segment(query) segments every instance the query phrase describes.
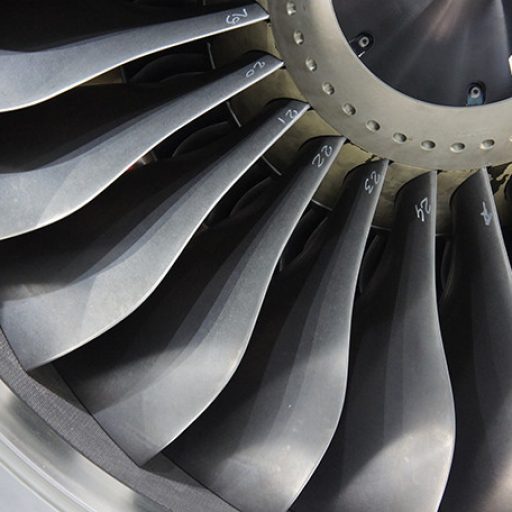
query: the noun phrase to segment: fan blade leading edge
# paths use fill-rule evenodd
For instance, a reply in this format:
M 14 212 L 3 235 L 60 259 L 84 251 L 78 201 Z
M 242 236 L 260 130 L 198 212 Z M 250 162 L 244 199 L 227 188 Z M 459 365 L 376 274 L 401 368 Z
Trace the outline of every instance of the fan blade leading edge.
M 241 141 L 210 165 L 195 172 L 188 170 L 181 176 L 172 172 L 172 161 L 155 163 L 162 171 L 159 179 L 145 185 L 143 177 L 139 182 L 128 179 L 82 211 L 62 222 L 31 234 L 6 241 L 0 248 L 2 259 L 0 267 L 0 323 L 19 360 L 26 369 L 31 369 L 51 361 L 87 343 L 118 323 L 144 302 L 164 277 L 213 207 L 234 184 L 310 107 L 302 102 L 281 100 L 271 105 L 269 111 L 241 130 L 244 135 Z
M 441 322 L 455 398 L 457 429 L 454 461 L 441 511 L 463 510 L 470 512 L 490 511 L 505 512 L 511 509 L 512 489 L 510 485 L 512 462 L 512 345 L 512 273 L 487 172 L 482 169 L 460 186 L 452 198 L 453 234 L 451 265 L 441 306 Z
M 294 264 L 273 282 L 247 352 L 233 379 L 207 412 L 170 447 L 168 453 L 176 463 L 204 485 L 238 509 L 250 512 L 286 512 L 294 502 L 322 458 L 336 430 L 343 406 L 346 386 L 351 318 L 359 268 L 371 224 L 387 168 L 387 161 L 360 166 L 347 176 L 338 206 L 328 219 L 327 230 L 320 253 Z
M 455 437 L 454 405 L 439 324 L 435 283 L 436 173 L 427 173 L 415 179 L 403 187 L 396 200 L 395 219 L 387 247 L 375 275 L 356 305 L 346 401 L 339 428 L 321 464 L 294 507 L 293 511 L 364 512 L 376 510 L 380 512 L 436 512 L 442 498 L 451 464 Z
M 179 20 L 120 30 L 83 39 L 73 40 L 72 34 L 68 34 L 65 40 L 45 48 L 27 49 L 17 47 L 15 38 L 8 43 L 14 47 L 0 48 L 0 112 L 23 108 L 49 99 L 116 67 L 143 56 L 217 34 L 259 22 L 268 18 L 268 14 L 256 3 Z M 10 17 L 4 12 L 4 20 L 8 21 Z
M 35 108 L 7 114 L 0 116 L 0 130 L 3 135 L 0 144 L 0 239 L 16 236 L 57 221 L 79 209 L 99 194 L 140 158 L 163 140 L 198 117 L 282 67 L 282 62 L 269 55 L 262 55 L 234 68 L 213 73 L 213 79 L 189 92 L 176 94 L 173 86 L 131 86 L 125 85 L 81 88 Z
M 214 230 L 204 232 L 182 256 L 177 266 L 149 301 L 132 317 L 102 339 L 63 360 L 59 368 L 76 394 L 112 438 L 139 464 L 143 464 L 177 438 L 216 398 L 232 377 L 246 349 L 276 265 L 289 237 L 341 147 L 344 139 L 329 137 L 313 142 L 303 150 L 294 175 L 275 201 L 248 224 L 243 224 L 221 236 Z

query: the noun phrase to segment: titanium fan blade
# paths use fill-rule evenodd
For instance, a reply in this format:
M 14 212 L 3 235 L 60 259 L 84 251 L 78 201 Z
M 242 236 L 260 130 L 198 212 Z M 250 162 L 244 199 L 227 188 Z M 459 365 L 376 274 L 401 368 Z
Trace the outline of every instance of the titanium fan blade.
M 60 362 L 59 368 L 78 397 L 120 447 L 139 464 L 145 463 L 180 435 L 216 398 L 232 377 L 246 349 L 276 265 L 289 237 L 342 145 L 344 139 L 329 137 L 312 142 L 303 150 L 296 166 L 297 171 L 275 201 L 248 224 L 244 222 L 223 235 L 215 230 L 205 232 L 193 242 L 165 281 L 143 307 L 125 322 L 96 342 Z
M 206 56 L 199 52 L 193 53 L 177 52 L 157 58 L 154 56 L 149 56 L 149 62 L 141 66 L 138 61 L 131 63 L 134 67 L 138 63 L 136 70 L 132 71 L 129 64 L 124 66 L 123 69 L 126 81 L 133 83 L 138 83 L 159 82 L 167 79 L 171 76 L 182 75 L 192 73 L 200 73 L 209 71 L 211 68 L 211 64 Z
M 125 63 L 143 56 L 264 20 L 268 18 L 267 13 L 255 3 L 190 18 L 118 30 L 111 33 L 100 33 L 91 37 L 81 38 L 69 33 L 63 40 L 44 44 L 49 35 L 41 34 L 42 42 L 31 41 L 28 50 L 24 41 L 17 42 L 17 33 L 5 42 L 5 36 L 1 38 L 3 42 L 0 52 L 0 112 L 23 108 L 44 101 Z M 44 10 L 32 9 L 32 16 L 44 16 Z M 3 27 L 12 35 L 13 28 Z M 8 22 L 10 18 L 3 13 L 3 19 Z M 101 9 L 96 16 L 101 17 Z
M 313 203 L 304 214 L 289 241 L 281 257 L 279 265 L 279 270 L 281 271 L 306 250 L 308 244 L 314 239 L 313 235 L 323 231 L 320 227 L 326 220 L 328 214 L 328 210 Z
M 140 158 L 160 142 L 190 122 L 281 67 L 282 63 L 270 55 L 260 55 L 244 65 L 212 75 L 214 79 L 188 93 L 176 95 L 174 86 L 131 86 L 125 85 L 81 88 L 37 107 L 2 115 L 0 119 L 0 130 L 3 134 L 0 146 L 0 240 L 39 228 L 59 220 L 80 208 L 95 197 Z
M 415 179 L 403 187 L 396 200 L 396 215 L 387 247 L 375 275 L 355 308 L 351 358 L 345 406 L 337 433 L 317 471 L 294 506 L 293 511 L 352 512 L 436 512 L 443 494 L 452 458 L 455 430 L 453 401 L 439 324 L 435 284 L 435 264 L 436 173 L 427 173 Z
M 512 459 L 512 273 L 501 231 L 487 172 L 483 169 L 461 185 L 452 198 L 452 210 L 454 226 L 450 272 L 441 304 L 441 322 L 455 398 L 457 426 L 457 438 L 453 465 L 441 511 L 463 510 L 469 512 L 485 511 L 500 512 L 509 511 L 512 503 L 512 489 L 510 485 Z
M 143 180 L 124 180 L 122 184 L 67 220 L 26 236 L 5 241 L 2 247 L 3 260 L 0 266 L 0 324 L 25 369 L 32 369 L 61 356 L 93 339 L 118 323 L 143 303 L 161 281 L 213 207 L 232 186 L 309 107 L 302 102 L 282 100 L 274 103 L 265 114 L 243 129 L 244 138 L 216 161 L 197 172 L 174 177 L 174 173 L 166 171 L 173 161 L 157 163 L 160 178 L 144 186 Z
M 370 240 L 367 245 L 361 265 L 358 282 L 358 286 L 359 292 L 363 292 L 371 281 L 371 280 L 381 258 L 386 246 L 387 236 L 383 233 L 379 231 L 370 234 Z
M 287 511 L 296 499 L 319 463 L 336 430 L 343 406 L 346 384 L 351 317 L 359 267 L 388 163 L 382 161 L 357 168 L 347 177 L 338 206 L 328 221 L 326 239 L 319 254 L 308 258 L 299 258 L 273 282 L 247 352 L 234 377 L 217 400 L 168 450 L 170 457 L 189 474 L 236 508 L 248 512 Z

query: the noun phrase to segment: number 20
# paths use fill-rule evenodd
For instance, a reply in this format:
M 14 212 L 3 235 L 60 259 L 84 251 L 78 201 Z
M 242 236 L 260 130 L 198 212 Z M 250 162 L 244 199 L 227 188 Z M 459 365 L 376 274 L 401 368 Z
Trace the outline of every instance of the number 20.
M 226 18 L 226 23 L 229 25 L 237 25 L 242 19 L 243 18 L 247 18 L 248 14 L 247 9 L 245 9 L 245 8 L 240 11 L 242 12 L 238 12 L 228 15 Z
M 246 78 L 252 78 L 255 74 L 257 69 L 263 69 L 266 65 L 265 61 L 257 61 L 246 73 Z

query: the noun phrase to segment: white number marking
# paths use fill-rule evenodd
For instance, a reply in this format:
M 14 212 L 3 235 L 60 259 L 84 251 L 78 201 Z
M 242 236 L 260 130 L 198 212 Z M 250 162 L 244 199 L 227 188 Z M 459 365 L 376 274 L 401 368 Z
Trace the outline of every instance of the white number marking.
M 423 224 L 426 220 L 426 216 L 431 214 L 432 208 L 432 206 L 430 202 L 428 197 L 425 197 L 419 204 L 415 205 L 415 209 L 418 220 L 419 218 Z
M 235 12 L 231 14 L 226 17 L 226 24 L 231 25 L 233 26 L 238 24 L 243 19 L 248 17 L 248 14 L 247 9 L 243 8 L 240 12 Z
M 257 62 L 253 64 L 251 68 L 246 72 L 246 78 L 251 78 L 255 75 L 257 70 L 262 69 L 266 66 L 266 62 L 264 61 L 257 61 Z
M 324 145 L 326 146 L 323 146 L 318 154 L 316 154 L 312 161 L 312 165 L 318 168 L 322 168 L 326 161 L 333 153 L 333 147 L 329 145 Z
M 283 124 L 287 124 L 287 121 L 295 119 L 298 115 L 298 111 L 294 109 L 288 109 L 283 117 L 278 117 L 278 120 Z
M 488 210 L 487 206 L 485 201 L 482 202 L 483 206 L 483 210 L 480 214 L 483 218 L 486 226 L 490 226 L 492 222 L 493 218 L 493 213 Z
M 365 191 L 367 191 L 369 195 L 371 195 L 375 189 L 375 188 L 380 182 L 381 177 L 380 176 L 376 171 L 372 171 L 370 175 L 370 177 L 366 178 L 364 185 Z

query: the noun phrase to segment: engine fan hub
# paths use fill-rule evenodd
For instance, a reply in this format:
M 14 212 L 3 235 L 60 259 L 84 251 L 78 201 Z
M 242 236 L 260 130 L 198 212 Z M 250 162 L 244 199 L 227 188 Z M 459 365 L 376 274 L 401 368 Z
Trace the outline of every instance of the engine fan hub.
M 512 76 L 509 62 L 511 50 L 507 28 L 512 20 L 512 7 L 500 0 L 449 0 L 435 2 L 431 0 L 362 0 L 355 2 L 343 0 L 333 0 L 334 8 L 340 25 L 346 37 L 361 60 L 372 72 L 394 88 L 412 97 L 431 103 L 454 106 L 477 105 L 499 101 L 512 97 Z
M 512 161 L 512 128 L 508 120 L 512 118 L 512 77 L 509 62 L 506 20 L 512 18 L 500 2 L 478 0 L 474 2 L 463 1 L 391 0 L 383 5 L 372 0 L 353 2 L 338 0 L 268 0 L 277 45 L 293 78 L 303 94 L 322 117 L 355 144 L 371 153 L 407 165 L 432 169 L 467 169 L 503 164 Z M 470 44 L 473 36 L 486 46 L 476 49 Z

